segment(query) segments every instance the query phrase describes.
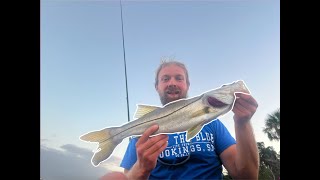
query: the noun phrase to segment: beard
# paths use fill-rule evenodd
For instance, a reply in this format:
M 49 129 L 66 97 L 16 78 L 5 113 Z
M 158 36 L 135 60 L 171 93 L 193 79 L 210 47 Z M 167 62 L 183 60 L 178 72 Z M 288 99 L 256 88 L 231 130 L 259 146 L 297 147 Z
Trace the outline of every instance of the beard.
M 175 86 L 168 86 L 163 93 L 159 93 L 161 103 L 163 104 L 161 105 L 164 105 L 170 102 L 184 98 L 188 97 L 187 96 L 187 92 L 182 92 L 181 89 Z

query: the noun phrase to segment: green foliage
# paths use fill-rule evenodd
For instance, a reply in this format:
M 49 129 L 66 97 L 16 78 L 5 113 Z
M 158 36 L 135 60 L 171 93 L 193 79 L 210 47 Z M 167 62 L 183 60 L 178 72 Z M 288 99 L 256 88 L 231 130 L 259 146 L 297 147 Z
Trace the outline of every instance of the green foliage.
M 275 179 L 274 175 L 273 174 L 270 169 L 265 167 L 266 166 L 260 166 L 259 172 L 259 176 L 258 179 L 261 180 L 268 180 Z
M 223 180 L 231 180 L 233 178 L 228 174 L 224 174 L 223 176 Z
M 266 133 L 270 141 L 276 140 L 274 141 L 280 141 L 280 108 L 271 114 L 268 114 L 268 115 L 265 121 L 265 128 L 263 130 L 264 133 Z
M 257 142 L 257 144 L 259 152 L 260 163 L 259 176 L 259 180 L 260 178 L 263 179 L 269 177 L 271 174 L 272 178 L 270 179 L 278 179 L 278 178 L 280 175 L 280 154 L 277 154 L 277 153 L 272 146 L 265 147 L 263 142 Z

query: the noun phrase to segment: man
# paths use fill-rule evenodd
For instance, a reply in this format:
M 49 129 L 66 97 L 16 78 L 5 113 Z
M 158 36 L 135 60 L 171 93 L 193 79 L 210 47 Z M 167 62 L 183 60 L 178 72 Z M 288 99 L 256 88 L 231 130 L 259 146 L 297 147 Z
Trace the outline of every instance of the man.
M 147 129 L 140 138 L 135 138 L 131 139 L 121 165 L 125 169 L 124 173 L 128 179 L 223 179 L 222 164 L 226 169 L 233 179 L 258 179 L 259 161 L 258 151 L 252 127 L 250 121 L 258 106 L 254 98 L 249 95 L 238 93 L 234 108 L 233 106 L 236 142 L 224 125 L 218 119 L 207 124 L 203 128 L 190 142 L 186 142 L 186 133 L 164 134 L 150 137 L 158 128 L 157 124 Z M 156 73 L 155 83 L 155 87 L 160 97 L 161 103 L 164 105 L 175 100 L 186 98 L 190 84 L 187 70 L 184 64 L 176 61 L 169 61 L 161 64 Z

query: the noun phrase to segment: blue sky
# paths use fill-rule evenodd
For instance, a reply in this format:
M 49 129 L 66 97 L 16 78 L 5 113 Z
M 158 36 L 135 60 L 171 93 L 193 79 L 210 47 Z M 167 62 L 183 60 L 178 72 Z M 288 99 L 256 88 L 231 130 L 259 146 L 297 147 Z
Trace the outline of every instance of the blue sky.
M 130 117 L 132 119 L 137 104 L 161 105 L 158 95 L 154 88 L 154 77 L 156 69 L 162 57 L 173 57 L 185 63 L 189 71 L 191 85 L 189 92 L 189 97 L 198 95 L 206 91 L 240 79 L 245 81 L 252 94 L 260 105 L 252 119 L 252 124 L 254 128 L 257 142 L 263 141 L 266 146 L 273 146 L 278 153 L 280 148 L 280 142 L 270 142 L 262 130 L 266 116 L 280 107 L 280 0 L 226 0 L 188 1 L 122 0 L 123 10 L 125 49 L 127 65 Z M 110 126 L 118 126 L 127 122 L 127 111 L 121 25 L 120 6 L 119 0 L 41 0 L 41 125 L 41 153 L 49 149 L 53 152 L 67 153 L 70 146 L 82 149 L 77 152 L 81 155 L 82 150 L 91 151 L 96 148 L 96 144 L 85 143 L 79 140 L 79 136 L 89 131 L 101 129 Z M 234 136 L 232 112 L 220 118 Z M 125 139 L 116 149 L 114 155 L 121 159 L 129 140 Z M 42 153 L 41 166 L 45 166 L 48 160 L 44 161 Z M 88 162 L 90 166 L 90 158 L 88 155 Z M 44 176 L 47 171 L 41 171 Z

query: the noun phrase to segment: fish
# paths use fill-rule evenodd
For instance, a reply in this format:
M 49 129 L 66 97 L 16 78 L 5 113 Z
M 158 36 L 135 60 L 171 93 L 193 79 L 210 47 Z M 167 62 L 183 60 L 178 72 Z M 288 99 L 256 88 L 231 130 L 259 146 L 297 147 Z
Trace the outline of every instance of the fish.
M 157 106 L 142 104 L 137 104 L 137 108 L 134 116 L 134 120 L 117 127 L 107 127 L 102 129 L 89 132 L 79 137 L 80 140 L 92 143 L 98 143 L 98 146 L 93 155 L 91 161 L 92 165 L 96 167 L 102 162 L 110 158 L 110 157 L 117 145 L 121 143 L 123 139 L 134 136 L 141 137 L 145 130 L 155 124 L 158 124 L 159 128 L 156 132 L 151 135 L 152 136 L 160 134 L 170 134 L 180 132 L 186 132 L 186 141 L 188 142 L 200 132 L 204 125 L 226 114 L 233 108 L 236 98 L 235 93 L 251 94 L 243 80 L 238 80 L 228 84 L 224 84 L 218 88 L 207 91 L 197 96 L 190 98 L 184 98 L 173 101 L 163 106 Z

